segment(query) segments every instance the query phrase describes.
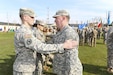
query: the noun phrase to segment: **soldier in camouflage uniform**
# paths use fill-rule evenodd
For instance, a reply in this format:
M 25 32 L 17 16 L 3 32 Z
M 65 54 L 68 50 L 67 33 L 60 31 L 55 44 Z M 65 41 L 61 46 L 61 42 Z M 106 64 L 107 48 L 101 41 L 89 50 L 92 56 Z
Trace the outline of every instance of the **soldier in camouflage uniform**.
M 107 33 L 107 44 L 106 42 L 107 48 L 107 71 L 111 73 L 113 73 L 113 26 L 111 27 L 110 28 Z
M 96 47 L 96 41 L 98 32 L 97 32 L 96 28 L 94 28 L 93 33 L 94 34 L 93 37 L 93 41 L 92 44 L 93 42 L 92 46 Z
M 42 53 L 61 53 L 65 51 L 65 47 L 67 49 L 71 49 L 77 46 L 78 43 L 76 41 L 68 40 L 64 43 L 62 44 L 45 44 L 43 43 L 39 40 L 33 35 L 33 31 L 34 31 L 32 27 L 35 19 L 34 20 L 35 14 L 33 11 L 33 10 L 26 8 L 21 8 L 19 13 L 22 23 L 21 27 L 15 32 L 14 41 L 16 56 L 16 58 L 13 65 L 13 75 L 37 75 L 35 74 L 36 64 L 36 54 L 37 52 Z
M 64 53 L 59 53 L 61 54 L 56 53 L 54 54 L 53 65 L 53 70 L 55 74 L 60 75 L 82 75 L 82 65 L 80 60 L 78 56 L 78 45 L 77 47 L 69 51 L 65 51 Z M 65 42 L 66 40 L 71 39 L 77 41 L 79 44 L 79 38 L 78 34 L 73 28 L 68 25 L 70 17 L 69 13 L 65 10 L 61 10 L 57 11 L 55 15 L 52 17 L 55 18 L 56 25 L 59 30 L 55 36 L 53 38 L 52 42 L 56 44 Z
M 92 46 L 96 47 L 96 41 L 97 35 L 97 31 L 94 27 L 94 29 L 92 29 L 92 31 L 91 35 L 92 33 L 91 38 L 91 42 L 90 40 L 91 44 L 91 47 L 94 47 Z
M 34 25 L 35 33 L 34 31 L 34 36 L 37 36 L 35 37 L 44 43 L 45 43 L 46 38 L 43 32 L 44 28 L 46 24 L 42 21 L 40 20 L 36 20 L 35 24 Z M 37 58 L 38 59 L 35 61 L 39 63 L 36 63 L 36 74 L 38 75 L 42 75 L 43 73 L 43 67 L 45 60 L 45 55 L 37 52 Z
M 103 29 L 103 43 L 106 44 L 107 38 L 107 34 L 109 27 L 107 26 L 106 25 Z

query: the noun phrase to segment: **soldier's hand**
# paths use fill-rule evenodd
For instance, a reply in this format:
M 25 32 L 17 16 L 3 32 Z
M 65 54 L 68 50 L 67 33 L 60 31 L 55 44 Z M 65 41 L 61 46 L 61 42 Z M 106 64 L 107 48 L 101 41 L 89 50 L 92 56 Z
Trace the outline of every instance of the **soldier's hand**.
M 63 45 L 64 48 L 67 49 L 72 49 L 78 46 L 78 42 L 76 41 L 74 41 L 70 39 L 71 40 L 66 40 Z

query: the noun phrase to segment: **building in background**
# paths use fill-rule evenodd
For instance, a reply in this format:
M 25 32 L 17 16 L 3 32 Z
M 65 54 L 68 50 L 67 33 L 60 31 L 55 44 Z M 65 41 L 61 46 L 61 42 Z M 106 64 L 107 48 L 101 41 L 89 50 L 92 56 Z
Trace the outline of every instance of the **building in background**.
M 0 23 L 0 32 L 13 32 L 19 28 L 20 26 L 20 24 L 13 23 L 1 22 Z

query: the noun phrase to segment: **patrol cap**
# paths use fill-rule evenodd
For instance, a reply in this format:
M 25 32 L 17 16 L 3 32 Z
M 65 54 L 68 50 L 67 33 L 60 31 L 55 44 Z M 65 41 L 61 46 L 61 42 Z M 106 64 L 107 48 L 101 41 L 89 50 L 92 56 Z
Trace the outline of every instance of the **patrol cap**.
M 58 16 L 66 16 L 70 17 L 69 13 L 65 10 L 58 10 L 54 16 L 52 17 L 55 18 Z
M 47 23 L 43 23 L 45 22 L 41 20 L 36 20 L 35 24 L 39 24 L 45 26 L 46 24 Z
M 35 17 L 36 16 L 34 11 L 32 9 L 28 8 L 20 8 L 19 14 L 22 15 L 28 15 L 32 17 Z

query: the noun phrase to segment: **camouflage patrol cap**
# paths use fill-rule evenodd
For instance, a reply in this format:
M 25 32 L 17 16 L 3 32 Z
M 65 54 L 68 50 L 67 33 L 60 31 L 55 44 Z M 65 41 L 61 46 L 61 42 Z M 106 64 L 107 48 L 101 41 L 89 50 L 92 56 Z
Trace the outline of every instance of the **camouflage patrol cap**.
M 36 20 L 35 24 L 41 25 L 45 26 L 46 24 L 47 23 L 43 23 L 45 22 L 41 20 Z
M 66 16 L 70 17 L 69 13 L 65 10 L 58 10 L 54 16 L 52 17 L 55 18 L 58 16 Z
M 22 15 L 28 15 L 32 17 L 35 17 L 36 16 L 34 11 L 32 9 L 28 8 L 20 8 L 19 14 Z

